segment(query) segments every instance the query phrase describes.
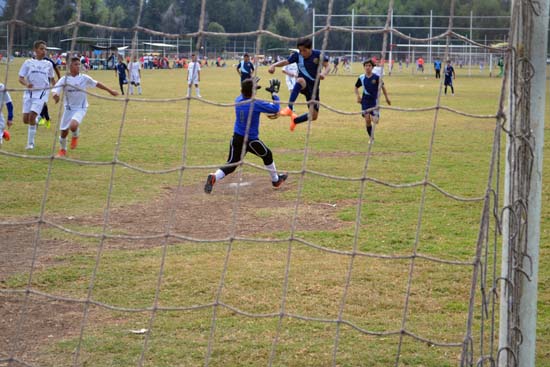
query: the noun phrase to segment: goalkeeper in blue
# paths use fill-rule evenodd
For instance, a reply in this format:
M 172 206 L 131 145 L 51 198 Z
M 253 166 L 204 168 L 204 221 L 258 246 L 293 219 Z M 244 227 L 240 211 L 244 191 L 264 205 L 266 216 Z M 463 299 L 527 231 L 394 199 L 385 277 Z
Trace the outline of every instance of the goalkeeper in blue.
M 308 121 L 309 113 L 305 113 L 299 116 L 293 112 L 293 106 L 300 93 L 303 94 L 308 102 L 312 99 L 315 91 L 316 100 L 320 102 L 320 96 L 319 83 L 314 91 L 315 82 L 319 67 L 319 63 L 323 64 L 319 73 L 320 80 L 323 80 L 330 70 L 329 58 L 321 53 L 321 51 L 312 49 L 312 42 L 311 38 L 300 38 L 297 43 L 298 52 L 292 54 L 286 59 L 276 62 L 269 67 L 268 72 L 273 74 L 276 67 L 282 67 L 289 64 L 296 63 L 298 66 L 298 77 L 289 98 L 288 107 L 280 111 L 280 115 L 285 116 L 291 116 L 290 130 L 294 131 L 296 124 L 302 123 Z M 315 102 L 311 118 L 313 122 L 317 119 L 320 105 Z
M 388 105 L 392 105 L 385 87 L 380 76 L 373 72 L 376 64 L 371 58 L 363 63 L 365 73 L 360 75 L 355 84 L 355 92 L 357 103 L 361 103 L 362 115 L 364 118 L 368 135 L 372 137 L 372 123 L 378 123 L 380 117 L 380 113 L 378 108 L 379 102 L 378 92 L 380 87 Z M 361 88 L 364 90 L 361 94 L 359 92 Z
M 235 99 L 236 107 L 235 105 L 236 120 L 234 126 L 234 133 L 230 143 L 229 155 L 226 164 L 207 176 L 206 182 L 204 188 L 205 193 L 210 194 L 215 184 L 226 176 L 234 172 L 245 150 L 245 155 L 248 151 L 261 158 L 270 175 L 273 188 L 278 189 L 284 182 L 288 178 L 286 174 L 278 174 L 273 158 L 272 152 L 259 137 L 260 114 L 263 113 L 274 116 L 278 114 L 280 107 L 278 93 L 281 82 L 276 79 L 271 79 L 269 87 L 265 89 L 271 93 L 273 103 L 257 100 L 252 100 L 254 88 L 258 89 L 261 87 L 257 85 L 259 78 L 249 79 L 244 80 L 241 84 L 241 95 Z

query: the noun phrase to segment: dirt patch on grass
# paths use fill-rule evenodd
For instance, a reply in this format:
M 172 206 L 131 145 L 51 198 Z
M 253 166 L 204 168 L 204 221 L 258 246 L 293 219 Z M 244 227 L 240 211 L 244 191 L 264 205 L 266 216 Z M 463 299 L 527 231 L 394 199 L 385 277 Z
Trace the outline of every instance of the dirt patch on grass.
M 287 234 L 293 231 L 335 230 L 347 224 L 337 219 L 336 214 L 342 207 L 335 203 L 301 204 L 296 212 L 296 183 L 291 179 L 277 191 L 273 189 L 268 177 L 262 176 L 245 175 L 241 179 L 235 174 L 216 184 L 211 195 L 204 194 L 202 184 L 185 185 L 180 189 L 166 186 L 164 193 L 150 202 L 113 208 L 109 213 L 106 233 L 134 237 L 134 239 L 120 238 L 108 241 L 109 245 L 105 250 L 121 248 L 148 248 L 163 245 L 167 240 L 171 243 L 182 242 L 182 238 L 213 240 L 225 240 L 232 237 L 262 238 Z M 10 352 L 17 346 L 15 357 L 28 363 L 35 363 L 41 360 L 40 351 L 45 346 L 79 335 L 83 312 L 83 305 L 31 295 L 25 303 L 25 293 L 3 293 L 0 297 L 0 359 L 10 357 Z M 89 243 L 100 242 L 99 238 L 85 239 L 76 235 L 69 235 L 52 230 L 49 224 L 41 225 L 38 234 L 38 224 L 0 226 L 0 288 L 7 288 L 6 280 L 19 273 L 28 273 L 32 266 L 36 271 L 55 265 L 63 255 L 95 252 L 98 246 Z M 47 217 L 46 221 L 77 231 L 99 235 L 106 219 L 102 213 L 92 215 Z M 156 236 L 150 239 L 138 238 L 142 236 Z

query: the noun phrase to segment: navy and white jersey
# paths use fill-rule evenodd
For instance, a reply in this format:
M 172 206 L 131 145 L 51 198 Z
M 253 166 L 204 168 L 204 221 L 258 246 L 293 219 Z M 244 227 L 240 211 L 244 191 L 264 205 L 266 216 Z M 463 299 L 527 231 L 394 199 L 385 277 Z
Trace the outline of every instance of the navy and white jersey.
M 86 88 L 96 87 L 98 82 L 85 74 L 78 74 L 77 76 L 67 75 L 63 76 L 56 84 L 54 88 L 52 89 L 53 93 L 59 95 L 63 89 L 64 91 L 64 105 L 66 110 L 85 109 L 88 107 Z
M 370 77 L 365 74 L 361 74 L 355 83 L 355 87 L 358 88 L 363 87 L 363 91 L 362 98 L 364 100 L 376 101 L 378 97 L 378 93 L 380 81 L 380 77 L 373 73 Z
M 287 59 L 289 64 L 294 63 L 298 65 L 299 76 L 305 79 L 307 83 L 314 83 L 316 77 L 319 64 L 320 63 L 328 62 L 328 56 L 323 56 L 321 62 L 321 52 L 318 50 L 312 50 L 312 54 L 308 58 L 304 58 L 300 53 L 296 52 L 291 54 Z
M 248 100 L 250 102 L 235 106 L 236 118 L 234 128 L 234 133 L 245 136 L 250 111 L 252 113 L 250 125 L 248 133 L 248 139 L 253 140 L 258 139 L 259 133 L 260 113 L 274 114 L 279 112 L 280 107 L 279 103 L 280 99 L 277 95 L 273 95 L 273 103 L 263 101 L 247 99 L 241 95 L 236 98 L 235 103 L 240 103 Z M 252 110 L 251 109 L 250 103 L 254 104 Z
M 253 62 L 247 61 L 249 62 L 241 61 L 240 62 L 237 66 L 237 70 L 240 70 L 241 75 L 241 79 L 242 81 L 246 79 L 251 78 L 254 71 L 254 67 L 252 63 Z
M 444 71 L 446 79 L 447 77 L 451 79 L 454 73 L 454 67 L 453 69 L 452 65 L 446 65 Z
M 125 79 L 126 77 L 126 70 L 128 70 L 127 65 L 123 62 L 116 64 L 117 73 L 118 72 L 119 79 Z

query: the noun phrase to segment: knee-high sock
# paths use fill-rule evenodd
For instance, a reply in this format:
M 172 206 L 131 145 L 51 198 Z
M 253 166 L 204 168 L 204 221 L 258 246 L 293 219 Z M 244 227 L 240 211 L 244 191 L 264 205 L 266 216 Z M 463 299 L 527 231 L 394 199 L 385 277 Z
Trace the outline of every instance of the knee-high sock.
M 301 86 L 299 83 L 296 83 L 293 88 L 289 98 L 289 108 L 293 109 L 293 105 L 297 98 L 300 93 L 302 87 Z
M 295 118 L 294 122 L 297 124 L 305 122 L 308 120 L 308 113 L 305 113 Z
M 265 166 L 269 171 L 271 178 L 272 182 L 276 182 L 280 179 L 279 178 L 276 168 L 275 164 L 274 162 L 269 165 L 265 165 Z
M 64 150 L 67 150 L 67 139 L 60 136 L 59 139 L 60 144 L 60 148 Z
M 30 125 L 29 123 L 28 130 L 28 136 L 27 145 L 34 144 L 37 127 L 36 125 Z

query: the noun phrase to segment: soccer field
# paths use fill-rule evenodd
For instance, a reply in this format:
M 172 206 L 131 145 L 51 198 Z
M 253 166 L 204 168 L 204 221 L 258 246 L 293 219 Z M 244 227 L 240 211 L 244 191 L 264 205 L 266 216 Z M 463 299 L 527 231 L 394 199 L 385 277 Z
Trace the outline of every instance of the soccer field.
M 205 176 L 226 161 L 235 116 L 232 104 L 239 93 L 239 77 L 234 68 L 203 67 L 200 84 L 202 100 L 186 100 L 186 70 L 142 70 L 143 96 L 110 98 L 101 90 L 91 88 L 90 107 L 82 125 L 78 149 L 68 151 L 66 159 L 54 159 L 60 110 L 50 97 L 51 129 L 39 128 L 34 151 L 25 151 L 27 130 L 21 120 L 21 92 L 13 91 L 15 118 L 10 141 L 3 144 L 0 159 L 0 222 L 13 224 L 0 227 L 0 289 L 13 291 L 0 294 L 0 359 L 9 357 L 17 338 L 20 359 L 43 366 L 71 365 L 76 349 L 82 366 L 133 366 L 141 359 L 149 366 L 186 366 L 195 365 L 238 366 L 326 366 L 335 359 L 340 366 L 393 366 L 398 355 L 403 366 L 457 366 L 466 329 L 472 271 L 483 201 L 488 180 L 496 120 L 470 117 L 444 110 L 400 111 L 384 108 L 371 146 L 354 96 L 354 85 L 362 66 L 355 64 L 355 75 L 331 75 L 321 83 L 321 109 L 318 120 L 289 131 L 289 118 L 261 119 L 260 138 L 272 149 L 278 171 L 289 171 L 289 179 L 280 190 L 273 190 L 261 160 L 249 153 L 242 168 L 215 185 L 211 196 L 203 193 Z M 496 115 L 502 81 L 475 70 L 457 69 L 454 95 L 441 95 L 440 105 L 471 114 Z M 546 184 L 543 188 L 540 254 L 537 366 L 550 363 L 550 212 L 548 206 L 550 190 Z M 429 71 L 418 75 L 407 69 L 384 78 L 393 107 L 413 110 L 437 105 L 440 81 Z M 482 316 L 478 284 L 475 297 L 474 354 L 478 352 Z M 118 91 L 118 81 L 114 71 L 90 71 L 88 75 Z M 8 88 L 20 88 L 16 75 L 22 59 L 9 66 Z M 271 77 L 285 78 L 279 69 L 273 77 L 264 66 L 258 69 L 264 88 Z M 487 257 L 488 268 L 500 270 L 500 249 Z M 546 104 L 545 154 L 548 150 L 550 103 Z M 543 183 L 550 178 L 550 160 L 544 160 Z M 32 293 L 24 303 L 26 287 L 47 295 Z M 288 92 L 282 82 L 281 101 L 288 100 Z M 269 94 L 262 89 L 257 97 L 268 99 Z M 433 187 L 463 199 L 454 200 Z M 303 113 L 307 106 L 299 104 L 295 110 Z M 426 178 L 433 186 L 418 184 Z M 491 343 L 485 330 L 485 344 Z

